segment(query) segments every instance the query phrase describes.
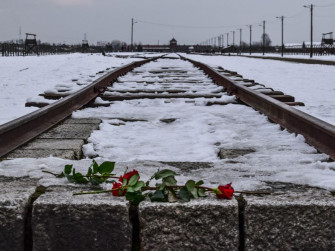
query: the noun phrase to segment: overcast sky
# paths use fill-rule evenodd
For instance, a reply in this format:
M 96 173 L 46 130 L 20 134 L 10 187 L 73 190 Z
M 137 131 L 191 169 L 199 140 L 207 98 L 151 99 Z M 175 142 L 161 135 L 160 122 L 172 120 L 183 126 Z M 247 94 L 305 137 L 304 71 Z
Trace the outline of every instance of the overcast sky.
M 134 25 L 134 41 L 146 44 L 167 44 L 171 38 L 175 37 L 179 44 L 197 44 L 213 37 L 230 32 L 229 36 L 232 41 L 232 31 L 236 31 L 235 40 L 239 43 L 239 33 L 236 29 L 243 28 L 242 37 L 244 41 L 249 41 L 249 29 L 246 25 L 253 24 L 253 41 L 260 41 L 262 30 L 261 24 L 264 19 L 266 23 L 266 30 L 275 45 L 280 43 L 281 25 L 280 20 L 275 17 L 285 15 L 285 42 L 298 42 L 309 41 L 310 27 L 310 10 L 302 6 L 306 5 L 315 4 L 314 14 L 314 41 L 320 41 L 323 33 L 335 31 L 335 0 L 316 0 L 312 1 L 300 0 L 0 0 L 0 41 L 19 38 L 19 27 L 22 27 L 22 38 L 24 33 L 35 33 L 43 42 L 68 43 L 81 43 L 85 32 L 90 43 L 95 43 L 99 41 L 111 41 L 116 39 L 130 43 L 131 25 L 131 18 L 138 22 Z

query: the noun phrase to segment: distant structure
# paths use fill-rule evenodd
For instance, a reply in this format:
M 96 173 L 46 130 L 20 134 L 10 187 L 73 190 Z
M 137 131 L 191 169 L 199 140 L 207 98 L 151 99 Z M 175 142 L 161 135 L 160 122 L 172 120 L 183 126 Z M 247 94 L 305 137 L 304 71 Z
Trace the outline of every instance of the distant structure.
M 322 50 L 322 54 L 327 52 L 331 52 L 332 55 L 334 52 L 334 45 L 333 32 L 328 32 L 330 33 L 323 33 L 322 36 L 321 46 Z
M 82 41 L 82 47 L 81 49 L 82 53 L 90 52 L 88 51 L 90 50 L 87 38 L 87 34 L 85 32 L 84 35 L 84 39 Z
M 84 40 L 86 39 L 82 40 L 82 53 L 89 52 L 89 47 L 88 40 Z
M 26 33 L 25 46 L 25 54 L 35 54 L 39 55 L 39 52 L 36 38 L 36 34 Z
M 142 50 L 145 52 L 185 52 L 187 53 L 194 48 L 193 47 L 192 45 L 178 45 L 177 40 L 174 38 L 172 38 L 169 42 L 169 44 L 167 45 L 159 45 L 161 44 L 153 45 L 144 45 L 142 46 Z
M 174 38 L 173 37 L 170 41 L 170 49 L 175 52 L 177 49 L 177 40 Z

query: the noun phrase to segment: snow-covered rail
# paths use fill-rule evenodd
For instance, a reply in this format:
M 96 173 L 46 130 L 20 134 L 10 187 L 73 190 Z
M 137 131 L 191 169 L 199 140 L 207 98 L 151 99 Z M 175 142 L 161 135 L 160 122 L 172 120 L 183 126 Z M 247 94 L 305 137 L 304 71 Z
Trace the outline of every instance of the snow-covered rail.
M 288 105 L 260 92 L 255 91 L 224 76 L 219 72 L 207 65 L 187 58 L 182 58 L 189 61 L 207 73 L 217 84 L 225 87 L 229 93 L 234 95 L 243 102 L 264 114 L 272 121 L 279 124 L 288 130 L 304 136 L 307 142 L 317 148 L 318 150 L 327 154 L 335 161 L 335 126 L 289 106 Z

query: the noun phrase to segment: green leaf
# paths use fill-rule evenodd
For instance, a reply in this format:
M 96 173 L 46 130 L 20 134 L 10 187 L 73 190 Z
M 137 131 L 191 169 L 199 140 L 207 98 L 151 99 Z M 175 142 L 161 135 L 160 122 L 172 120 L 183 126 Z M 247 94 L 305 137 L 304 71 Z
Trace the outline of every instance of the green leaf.
M 187 189 L 187 190 L 191 192 L 195 187 L 196 184 L 194 180 L 188 180 L 185 185 L 185 186 Z
M 115 162 L 112 162 L 106 161 L 104 162 L 98 167 L 98 171 L 100 174 L 107 173 L 109 174 L 114 170 Z
M 127 186 L 127 181 L 128 183 L 127 179 L 123 178 L 122 186 L 124 187 Z
M 133 186 L 134 191 L 140 191 L 143 186 L 145 185 L 143 181 L 139 181 L 134 185 L 136 186 Z
M 166 200 L 164 192 L 160 190 L 156 190 L 151 196 L 150 198 L 151 202 L 161 202 Z
M 205 183 L 201 180 L 197 182 L 196 185 L 196 186 L 200 186 L 204 184 Z
M 182 187 L 184 188 L 180 189 L 179 194 L 180 197 L 183 201 L 188 202 L 189 202 L 191 198 L 191 194 L 186 187 Z
M 156 176 L 154 176 L 156 180 L 170 176 L 175 176 L 178 174 L 173 171 L 166 169 L 163 170 L 159 171 L 154 175 Z
M 99 167 L 99 166 L 95 160 L 92 161 L 93 167 L 93 174 L 94 174 L 98 173 Z
M 73 165 L 65 165 L 64 172 L 66 174 L 70 174 L 72 170 Z
M 98 177 L 90 177 L 89 180 L 92 185 L 98 185 L 102 183 Z
M 88 182 L 88 180 L 84 178 L 82 174 L 80 173 L 75 173 L 75 175 L 73 177 L 76 183 L 81 184 L 87 184 Z
M 92 175 L 92 168 L 90 166 L 89 168 L 86 176 L 89 177 Z
M 141 194 L 143 193 L 139 191 L 136 192 L 127 192 L 126 194 L 126 198 L 131 204 L 136 206 L 142 201 L 145 199 L 145 196 Z
M 134 174 L 129 180 L 128 186 L 134 186 L 137 182 L 139 178 L 139 174 Z
M 177 181 L 174 176 L 170 176 L 163 178 L 163 184 L 165 184 L 167 186 L 173 186 L 177 184 Z
M 204 188 L 198 188 L 198 193 L 199 197 L 206 197 L 205 190 Z
M 156 183 L 156 188 L 157 186 L 159 190 L 164 190 L 165 188 L 165 184 L 163 183 Z
M 73 176 L 68 174 L 65 174 L 65 176 L 69 182 L 73 182 L 71 183 L 75 182 L 75 180 Z
M 178 201 L 175 193 L 173 192 L 175 191 L 169 190 L 168 191 L 168 202 L 173 203 Z
M 136 191 L 132 188 L 134 187 L 128 187 L 127 189 L 127 193 L 128 192 L 132 193 Z
M 199 197 L 198 194 L 198 190 L 197 192 L 198 189 L 197 188 L 193 188 L 190 192 L 192 194 L 193 198 L 197 199 Z

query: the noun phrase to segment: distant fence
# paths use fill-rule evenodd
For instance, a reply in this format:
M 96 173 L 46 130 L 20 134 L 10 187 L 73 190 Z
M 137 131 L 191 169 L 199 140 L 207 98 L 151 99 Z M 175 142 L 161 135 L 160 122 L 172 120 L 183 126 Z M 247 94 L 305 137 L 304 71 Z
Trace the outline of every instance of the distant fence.
M 227 53 L 249 53 L 250 51 L 250 47 L 246 46 L 241 47 L 237 46 L 231 46 L 223 49 L 218 47 L 204 46 L 194 46 L 195 52 L 218 53 L 216 52 Z M 308 46 L 302 47 L 304 46 L 288 46 L 284 48 L 284 54 L 293 55 L 309 55 L 310 53 L 310 47 Z M 313 54 L 316 55 L 334 55 L 335 53 L 335 48 L 333 47 L 324 47 L 321 45 L 314 45 L 313 48 Z M 264 52 L 267 53 L 281 53 L 281 47 L 275 46 L 264 47 Z M 257 46 L 252 46 L 251 49 L 251 53 L 262 53 L 263 51 L 263 47 Z
M 104 49 L 103 47 L 93 46 L 90 47 L 84 51 L 82 50 L 82 46 L 80 45 L 59 45 L 41 44 L 37 45 L 37 46 L 33 51 L 26 47 L 25 44 L 7 43 L 0 43 L 0 56 L 18 56 L 41 55 L 45 55 L 64 54 L 80 52 L 93 53 L 100 53 L 105 50 Z

